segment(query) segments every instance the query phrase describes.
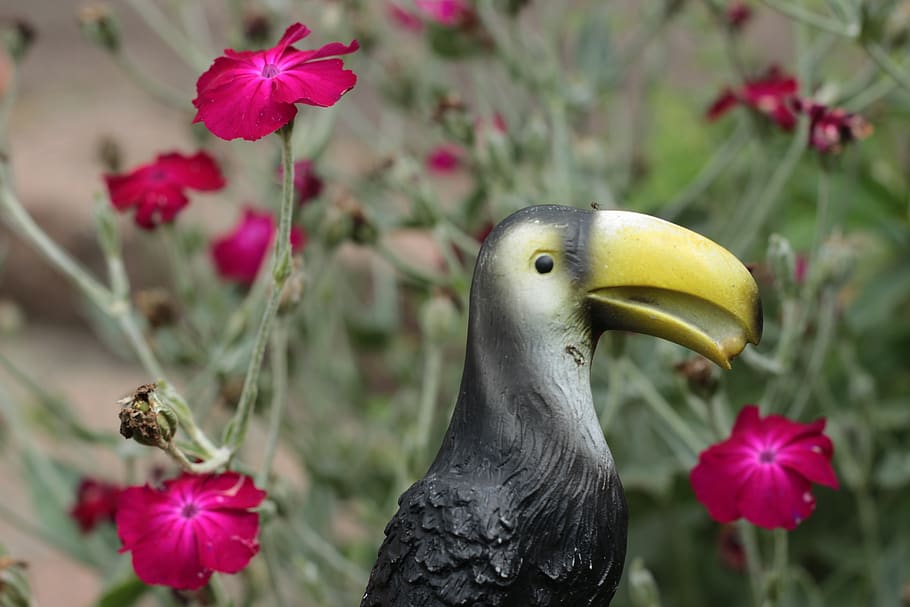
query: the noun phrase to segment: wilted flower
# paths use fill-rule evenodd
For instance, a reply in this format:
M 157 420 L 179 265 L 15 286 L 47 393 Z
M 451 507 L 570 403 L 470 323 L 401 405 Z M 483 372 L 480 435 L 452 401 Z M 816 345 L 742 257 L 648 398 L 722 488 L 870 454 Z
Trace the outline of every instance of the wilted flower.
M 710 106 L 706 113 L 707 119 L 713 121 L 725 114 L 736 105 L 742 104 L 769 117 L 784 130 L 791 131 L 796 126 L 796 115 L 792 104 L 799 89 L 798 81 L 793 77 L 782 72 L 778 66 L 772 66 L 762 77 L 748 81 L 738 89 L 725 89 Z
M 804 99 L 796 99 L 794 105 L 795 109 L 809 116 L 810 124 L 809 145 L 822 153 L 837 153 L 841 151 L 843 144 L 851 141 L 863 139 L 870 135 L 873 129 L 871 125 L 860 115 L 846 112 L 843 108 L 831 108 L 813 101 Z
M 117 500 L 121 490 L 118 485 L 90 478 L 83 478 L 78 486 L 76 500 L 70 511 L 70 516 L 78 525 L 83 533 L 87 533 L 104 521 L 113 521 L 116 512 Z
M 748 22 L 752 16 L 752 10 L 748 5 L 743 2 L 731 2 L 727 7 L 725 14 L 726 21 L 730 28 L 734 30 L 741 30 Z
M 228 48 L 197 81 L 197 97 L 192 101 L 198 111 L 193 122 L 203 122 L 214 135 L 227 140 L 238 138 L 256 140 L 276 131 L 287 124 L 297 115 L 297 103 L 326 107 L 333 105 L 355 85 L 357 78 L 353 71 L 345 70 L 342 59 L 328 57 L 352 53 L 360 47 L 355 39 L 348 46 L 335 41 L 315 50 L 301 51 L 290 45 L 309 35 L 310 31 L 304 24 L 296 23 L 289 27 L 277 45 L 273 48 L 260 51 L 236 51 Z
M 456 27 L 471 19 L 473 14 L 473 10 L 465 0 L 415 0 L 415 5 L 426 18 L 440 25 L 448 27 Z
M 111 202 L 116 209 L 121 212 L 131 208 L 136 208 L 135 223 L 144 229 L 152 229 L 163 223 L 172 222 L 180 210 L 189 204 L 185 190 L 216 191 L 224 187 L 225 181 L 215 160 L 203 150 L 192 156 L 187 156 L 174 152 L 160 155 L 151 163 L 139 166 L 126 175 L 104 175 Z
M 699 462 L 691 472 L 690 479 L 695 495 L 716 521 L 726 523 L 743 517 L 759 527 L 793 529 L 815 509 L 815 499 L 811 492 L 812 482 L 837 489 L 838 482 L 831 464 L 833 446 L 830 439 L 822 433 L 826 422 L 822 418 L 809 424 L 801 424 L 778 415 L 760 418 L 758 407 L 749 404 L 743 408 L 736 420 L 730 438 L 700 453 Z
M 185 473 L 178 478 L 164 481 L 160 489 L 148 485 L 130 487 L 123 490 L 118 501 L 116 517 L 117 532 L 123 544 L 120 552 L 132 552 L 132 561 L 137 577 L 147 584 L 157 584 L 179 589 L 197 589 L 206 585 L 213 572 L 236 573 L 245 568 L 258 551 L 259 514 L 249 510 L 256 507 L 266 498 L 266 492 L 255 487 L 252 479 L 233 471 L 216 475 L 191 475 Z
M 211 247 L 211 254 L 217 270 L 224 279 L 248 285 L 254 281 L 273 241 L 277 227 L 275 217 L 270 212 L 259 212 L 251 208 L 246 208 L 238 224 L 228 233 L 215 240 Z M 300 228 L 293 226 L 290 235 L 292 250 L 297 251 L 306 243 L 306 236 Z
M 394 1 L 387 4 L 387 12 L 391 21 L 398 26 L 403 29 L 415 32 L 419 32 L 423 30 L 424 25 L 420 17 L 407 10 Z
M 462 149 L 458 146 L 453 144 L 443 144 L 433 149 L 428 155 L 426 159 L 426 167 L 430 172 L 438 174 L 448 174 L 453 172 L 461 166 L 463 153 Z

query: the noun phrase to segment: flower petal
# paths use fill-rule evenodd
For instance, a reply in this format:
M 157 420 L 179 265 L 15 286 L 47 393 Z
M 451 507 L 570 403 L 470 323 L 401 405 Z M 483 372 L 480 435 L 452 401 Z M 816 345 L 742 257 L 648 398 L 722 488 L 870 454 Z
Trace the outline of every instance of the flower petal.
M 756 467 L 748 481 L 743 484 L 737 502 L 743 517 L 756 525 L 767 529 L 782 528 L 791 530 L 811 514 L 815 507 L 815 500 L 810 491 L 811 487 L 810 482 L 798 474 L 784 467 L 769 464 Z
M 208 88 L 200 89 L 194 104 L 198 110 L 194 122 L 202 121 L 212 133 L 221 138 L 229 140 L 239 138 L 247 140 L 256 140 L 276 131 L 293 119 L 298 110 L 292 103 L 279 101 L 274 94 L 276 80 L 254 75 L 247 72 L 236 72 L 234 78 L 221 81 L 214 81 Z
M 355 86 L 357 78 L 353 71 L 343 69 L 343 61 L 339 59 L 326 59 L 317 61 L 296 62 L 293 66 L 286 68 L 273 79 L 275 83 L 273 95 L 274 100 L 285 103 L 304 103 L 317 106 L 326 107 L 333 105 L 347 92 Z
M 192 525 L 187 519 L 175 518 L 171 519 L 168 525 L 159 528 L 155 534 L 146 535 L 142 541 L 132 547 L 132 562 L 137 577 L 147 584 L 165 585 L 177 589 L 197 589 L 203 587 L 211 576 L 212 570 L 202 565 L 197 547 L 197 539 Z
M 816 483 L 836 489 L 840 486 L 831 463 L 833 447 L 829 437 L 822 435 L 803 438 L 796 442 L 789 445 L 778 453 L 776 459 L 777 463 L 800 474 L 810 481 Z
M 253 480 L 249 477 L 235 472 L 227 472 L 214 476 L 206 477 L 198 487 L 195 503 L 202 509 L 206 510 L 230 508 L 239 509 L 246 509 L 258 506 L 265 498 L 268 493 L 255 487 Z
M 705 118 L 709 121 L 713 121 L 721 117 L 734 107 L 740 103 L 738 96 L 729 88 L 722 91 L 720 95 L 713 101 L 706 112 Z
M 223 188 L 225 184 L 224 178 L 216 161 L 206 151 L 200 151 L 192 156 L 187 156 L 177 153 L 162 154 L 156 159 L 155 166 L 166 172 L 171 182 L 183 187 L 203 191 L 214 191 Z
M 742 516 L 736 499 L 742 485 L 749 480 L 750 470 L 744 459 L 731 454 L 720 445 L 710 448 L 701 454 L 699 462 L 690 473 L 690 482 L 697 499 L 705 506 L 712 518 L 719 522 L 730 522 Z
M 250 560 L 259 552 L 259 544 L 257 538 L 259 530 L 259 513 L 231 510 L 203 512 L 193 520 L 196 530 L 197 546 L 202 564 L 209 569 L 225 573 L 235 573 L 246 567 Z

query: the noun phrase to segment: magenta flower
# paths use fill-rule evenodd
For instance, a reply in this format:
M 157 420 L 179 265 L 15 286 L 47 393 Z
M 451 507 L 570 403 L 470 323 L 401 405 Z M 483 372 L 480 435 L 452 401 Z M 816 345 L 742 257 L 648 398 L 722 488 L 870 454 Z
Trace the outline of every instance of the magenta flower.
M 455 27 L 460 25 L 469 20 L 473 12 L 472 8 L 463 0 L 415 0 L 415 5 L 422 14 L 430 20 L 440 25 L 447 27 Z
M 193 122 L 203 122 L 214 135 L 227 140 L 238 138 L 256 140 L 276 131 L 291 121 L 297 113 L 297 103 L 326 107 L 334 104 L 356 84 L 357 77 L 351 70 L 345 70 L 342 59 L 325 57 L 352 53 L 360 47 L 355 39 L 347 46 L 335 41 L 315 50 L 299 50 L 290 45 L 309 35 L 310 31 L 304 24 L 296 23 L 289 27 L 277 45 L 273 48 L 260 51 L 236 51 L 228 48 L 197 81 L 197 97 L 192 101 L 198 112 Z
M 259 212 L 251 208 L 246 208 L 238 224 L 228 233 L 215 240 L 211 246 L 211 255 L 219 275 L 224 279 L 248 286 L 253 283 L 274 239 L 277 227 L 275 217 L 270 212 Z M 298 227 L 292 226 L 290 236 L 292 250 L 296 251 L 305 245 L 307 235 Z
M 83 478 L 78 486 L 76 501 L 69 513 L 71 518 L 76 522 L 83 533 L 88 533 L 101 523 L 108 520 L 113 521 L 116 512 L 117 502 L 121 489 L 118 485 L 90 478 Z
M 449 174 L 455 171 L 461 166 L 463 153 L 462 149 L 458 146 L 454 144 L 444 144 L 436 147 L 429 153 L 425 161 L 426 166 L 429 171 L 436 174 Z
M 422 32 L 424 25 L 420 17 L 407 10 L 395 2 L 389 2 L 387 5 L 388 16 L 392 22 L 402 29 L 414 32 Z
M 119 498 L 116 519 L 118 533 L 123 545 L 120 552 L 131 551 L 134 571 L 143 582 L 188 590 L 198 589 L 206 585 L 213 572 L 236 573 L 243 569 L 258 552 L 259 514 L 249 510 L 258 506 L 266 496 L 266 492 L 255 487 L 251 478 L 232 471 L 216 475 L 192 475 L 184 473 L 180 478 L 164 481 L 163 487 L 137 486 L 126 488 Z
M 831 153 L 839 153 L 845 143 L 866 138 L 872 133 L 873 127 L 860 115 L 846 112 L 843 108 L 832 108 L 808 99 L 796 99 L 793 106 L 797 111 L 808 115 L 810 120 L 809 146 L 824 154 Z
M 812 482 L 837 489 L 838 482 L 831 464 L 833 449 L 832 441 L 823 433 L 825 418 L 802 425 L 777 414 L 760 419 L 758 407 L 747 404 L 737 417 L 730 438 L 703 451 L 690 475 L 690 481 L 697 498 L 707 509 L 712 518 L 724 524 L 743 517 L 759 527 L 793 529 L 815 509 L 815 499 L 811 492 Z
M 187 156 L 174 152 L 160 155 L 151 163 L 139 166 L 126 175 L 104 175 L 111 202 L 118 211 L 125 211 L 135 207 L 135 223 L 143 228 L 152 229 L 163 223 L 172 223 L 179 211 L 189 204 L 185 190 L 214 191 L 224 188 L 225 182 L 216 161 L 203 150 L 192 156 Z
M 725 89 L 711 105 L 706 112 L 706 118 L 711 121 L 716 120 L 737 105 L 742 104 L 770 118 L 785 131 L 792 131 L 796 124 L 796 115 L 793 106 L 800 85 L 795 78 L 784 73 L 776 66 L 772 66 L 762 77 L 748 81 L 738 89 Z

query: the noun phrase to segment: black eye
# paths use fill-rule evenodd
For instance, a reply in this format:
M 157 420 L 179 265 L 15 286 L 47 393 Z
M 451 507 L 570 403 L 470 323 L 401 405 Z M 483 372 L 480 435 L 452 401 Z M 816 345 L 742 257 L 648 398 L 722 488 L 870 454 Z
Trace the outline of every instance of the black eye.
M 538 257 L 535 261 L 535 269 L 541 274 L 545 274 L 550 272 L 554 267 L 554 262 L 553 258 L 549 255 L 544 254 Z

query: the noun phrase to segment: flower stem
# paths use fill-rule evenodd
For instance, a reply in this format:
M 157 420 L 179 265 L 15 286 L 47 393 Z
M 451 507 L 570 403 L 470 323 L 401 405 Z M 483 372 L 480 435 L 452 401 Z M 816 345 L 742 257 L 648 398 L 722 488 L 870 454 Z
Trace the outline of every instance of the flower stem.
M 182 59 L 195 70 L 201 70 L 205 69 L 209 61 L 195 45 L 175 27 L 155 3 L 147 0 L 127 0 L 131 7 L 142 19 L 148 27 Z
M 753 525 L 744 519 L 739 521 L 739 531 L 746 557 L 746 563 L 753 606 L 756 607 L 762 607 L 763 593 L 763 580 L 764 576 L 760 553 L 757 538 L 756 531 Z
M 272 396 L 269 427 L 262 466 L 257 477 L 257 486 L 267 487 L 281 432 L 285 401 L 287 396 L 288 376 L 288 363 L 287 359 L 288 339 L 288 324 L 280 320 L 271 334 L 270 353 L 270 364 L 272 375 Z
M 772 174 L 769 181 L 760 194 L 747 221 L 742 223 L 743 231 L 736 236 L 736 241 L 732 248 L 734 253 L 739 257 L 743 257 L 747 252 L 759 234 L 767 219 L 773 210 L 783 187 L 794 171 L 807 146 L 808 128 L 808 122 L 803 118 L 782 160 Z
M 255 337 L 254 345 L 236 412 L 225 429 L 224 442 L 233 455 L 240 448 L 247 432 L 258 390 L 258 380 L 267 343 L 279 305 L 282 291 L 291 270 L 291 256 L 290 235 L 293 210 L 293 189 L 294 171 L 293 152 L 291 142 L 293 126 L 293 121 L 278 131 L 281 142 L 283 170 L 283 185 L 278 227 L 271 268 L 272 286 Z
M 420 395 L 419 408 L 414 454 L 415 460 L 423 457 L 428 443 L 437 402 L 443 358 L 441 349 L 437 343 L 428 343 L 427 347 L 423 377 Z
M 103 310 L 109 311 L 113 301 L 113 294 L 93 277 L 66 252 L 55 243 L 34 221 L 23 207 L 12 189 L 10 168 L 6 160 L 0 160 L 0 211 L 8 217 L 12 227 L 21 237 L 29 242 L 54 266 L 77 285 L 80 290 L 96 305 Z
M 813 27 L 849 38 L 855 38 L 859 33 L 859 26 L 856 24 L 845 25 L 833 19 L 819 15 L 789 1 L 773 0 L 761 0 L 765 5 L 791 18 L 802 22 Z
M 863 47 L 872 60 L 886 73 L 905 90 L 910 91 L 910 75 L 905 71 L 904 67 L 898 64 L 892 59 L 884 48 L 876 42 L 866 42 Z
M 774 549 L 773 572 L 770 582 L 772 583 L 773 592 L 768 592 L 768 600 L 766 600 L 765 605 L 782 605 L 785 591 L 788 574 L 787 570 L 788 566 L 788 531 L 784 529 L 774 529 Z
M 649 406 L 685 444 L 691 451 L 693 457 L 705 448 L 705 443 L 689 426 L 679 415 L 638 367 L 628 359 L 624 359 L 624 365 L 628 379 L 636 386 L 640 395 Z M 694 464 L 694 458 L 692 462 L 684 462 L 685 465 Z
M 151 96 L 164 104 L 179 110 L 189 111 L 193 109 L 186 96 L 150 76 L 122 49 L 118 51 L 110 53 L 113 61 L 133 83 Z

